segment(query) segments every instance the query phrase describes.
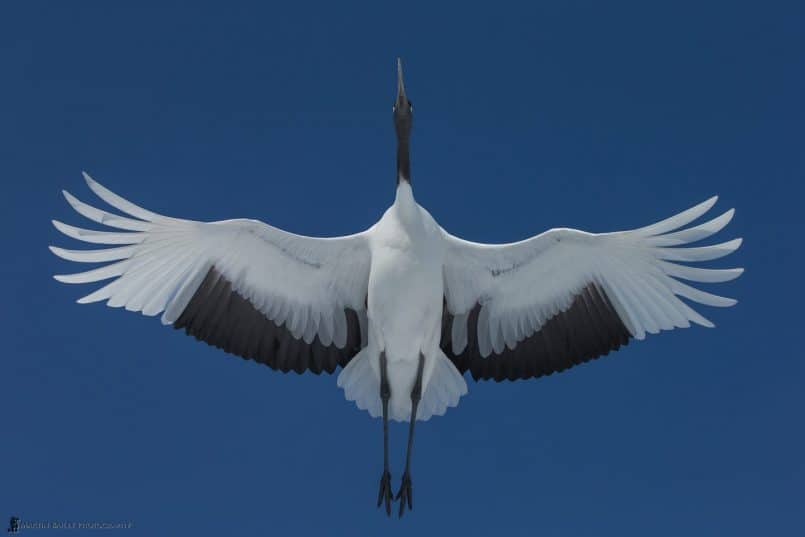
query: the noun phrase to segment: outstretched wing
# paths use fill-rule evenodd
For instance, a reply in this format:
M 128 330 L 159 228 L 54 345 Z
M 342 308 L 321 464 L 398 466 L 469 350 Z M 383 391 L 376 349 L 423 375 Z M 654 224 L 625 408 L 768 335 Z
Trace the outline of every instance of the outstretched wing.
M 671 218 L 640 229 L 616 233 L 592 234 L 570 229 L 554 229 L 521 242 L 499 245 L 467 242 L 446 233 L 447 257 L 444 273 L 446 301 L 442 347 L 461 372 L 469 370 L 476 379 L 514 380 L 550 374 L 609 353 L 632 339 L 643 339 L 646 334 L 689 326 L 691 322 L 709 327 L 714 325 L 679 298 L 719 308 L 734 305 L 737 301 L 704 292 L 679 280 L 708 283 L 727 282 L 739 276 L 744 269 L 709 269 L 688 266 L 684 263 L 715 260 L 739 248 L 741 238 L 710 246 L 691 247 L 687 244 L 704 239 L 721 230 L 733 218 L 734 210 L 695 226 L 685 227 L 708 211 L 718 199 L 714 197 Z
M 93 193 L 126 216 L 109 213 L 86 204 L 64 191 L 67 201 L 82 216 L 120 231 L 95 231 L 78 228 L 54 220 L 54 226 L 65 235 L 89 243 L 113 246 L 94 250 L 69 250 L 51 246 L 51 251 L 61 258 L 78 262 L 103 263 L 99 268 L 75 274 L 54 276 L 63 283 L 88 283 L 111 279 L 106 285 L 77 301 L 83 303 L 106 301 L 107 305 L 154 316 L 162 312 L 162 321 L 226 351 L 286 371 L 333 372 L 338 365 L 344 366 L 362 347 L 365 336 L 365 308 L 370 256 L 364 233 L 338 238 L 314 238 L 291 234 L 258 221 L 242 219 L 206 223 L 163 216 L 144 209 L 115 194 L 83 174 Z

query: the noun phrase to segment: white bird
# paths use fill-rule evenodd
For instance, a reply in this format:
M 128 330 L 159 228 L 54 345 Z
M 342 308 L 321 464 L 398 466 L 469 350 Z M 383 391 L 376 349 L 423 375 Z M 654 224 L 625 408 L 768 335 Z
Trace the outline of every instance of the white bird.
M 396 198 L 380 220 L 365 232 L 343 237 L 315 238 L 292 234 L 254 220 L 239 219 L 206 223 L 163 216 L 132 204 L 83 174 L 91 191 L 124 215 L 113 214 L 83 203 L 65 191 L 66 200 L 81 216 L 119 231 L 90 231 L 54 221 L 56 229 L 77 240 L 114 247 L 74 251 L 51 246 L 52 253 L 67 260 L 103 264 L 97 269 L 54 277 L 64 283 L 111 282 L 78 300 L 82 304 L 100 301 L 150 316 L 161 314 L 161 321 L 219 348 L 283 371 L 331 373 L 341 366 L 338 382 L 348 400 L 383 421 L 384 463 L 378 499 L 390 515 L 393 500 L 388 458 L 388 419 L 410 422 L 407 457 L 398 495 L 400 515 L 412 505 L 410 458 L 415 422 L 446 413 L 468 390 L 462 373 L 469 371 L 474 379 L 515 380 L 551 374 L 609 353 L 636 338 L 694 324 L 714 326 L 681 299 L 716 307 L 731 306 L 736 301 L 699 290 L 680 280 L 707 283 L 725 282 L 740 276 L 742 269 L 708 269 L 686 265 L 721 258 L 740 247 L 741 238 L 709 246 L 687 246 L 721 231 L 733 217 L 733 209 L 711 220 L 691 225 L 715 205 L 716 196 L 666 220 L 631 231 L 597 234 L 569 229 L 553 229 L 523 241 L 507 244 L 482 244 L 466 241 L 447 233 L 413 197 L 408 157 L 413 108 L 405 92 L 399 59 L 397 93 L 393 113 L 398 143 Z

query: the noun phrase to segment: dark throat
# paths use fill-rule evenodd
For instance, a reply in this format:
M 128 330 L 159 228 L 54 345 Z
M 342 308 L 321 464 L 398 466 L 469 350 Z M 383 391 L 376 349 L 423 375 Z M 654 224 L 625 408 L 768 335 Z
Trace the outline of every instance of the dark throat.
M 397 181 L 398 185 L 401 181 L 410 182 L 411 180 L 409 150 L 409 141 L 406 137 L 398 139 L 397 152 Z

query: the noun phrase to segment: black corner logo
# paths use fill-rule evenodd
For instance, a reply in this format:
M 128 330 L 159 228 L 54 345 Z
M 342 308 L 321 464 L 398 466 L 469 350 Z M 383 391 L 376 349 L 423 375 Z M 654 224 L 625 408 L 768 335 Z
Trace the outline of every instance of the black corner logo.
M 7 532 L 12 533 L 18 533 L 19 529 L 19 517 L 13 516 L 11 516 L 9 522 L 9 526 L 7 530 Z

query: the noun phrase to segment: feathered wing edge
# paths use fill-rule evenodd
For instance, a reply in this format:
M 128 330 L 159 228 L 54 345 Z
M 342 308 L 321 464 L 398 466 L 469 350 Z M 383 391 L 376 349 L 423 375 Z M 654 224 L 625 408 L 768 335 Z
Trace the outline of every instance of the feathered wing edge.
M 455 257 L 451 267 L 445 270 L 451 326 L 444 327 L 450 345 L 443 346 L 458 358 L 471 342 L 478 347 L 471 350 L 482 358 L 492 357 L 513 351 L 521 342 L 540 332 L 547 323 L 569 309 L 583 291 L 593 284 L 603 292 L 632 337 L 642 339 L 649 333 L 691 326 L 691 322 L 707 327 L 715 325 L 681 299 L 712 306 L 725 307 L 734 305 L 737 301 L 702 291 L 682 282 L 715 283 L 730 281 L 744 273 L 742 268 L 716 269 L 693 267 L 686 264 L 718 259 L 735 251 L 743 243 L 740 238 L 709 246 L 687 246 L 711 236 L 724 228 L 734 216 L 734 208 L 702 224 L 686 227 L 711 209 L 717 200 L 715 196 L 683 212 L 645 227 L 623 232 L 592 234 L 566 229 L 555 229 L 521 242 L 502 245 L 487 245 L 465 241 L 448 235 Z M 477 337 L 468 337 L 468 330 L 477 329 Z M 533 296 L 532 287 L 540 290 Z M 576 331 L 570 325 L 568 334 Z M 477 307 L 476 316 L 469 315 Z M 599 354 L 611 350 L 602 348 Z
M 111 282 L 76 301 L 82 304 L 104 301 L 111 307 L 124 307 L 130 311 L 139 311 L 151 317 L 165 311 L 162 320 L 164 324 L 173 323 L 181 312 L 178 308 L 165 309 L 173 303 L 180 286 L 189 275 L 187 268 L 206 273 L 196 264 L 201 261 L 200 251 L 193 241 L 186 240 L 194 231 L 199 222 L 166 217 L 142 208 L 113 193 L 92 179 L 87 173 L 83 172 L 84 179 L 91 190 L 102 200 L 125 215 L 112 214 L 82 202 L 68 192 L 63 190 L 64 197 L 75 211 L 92 221 L 121 231 L 99 231 L 80 228 L 54 220 L 53 226 L 67 236 L 84 242 L 115 247 L 89 250 L 70 250 L 50 245 L 51 252 L 64 259 L 75 262 L 108 264 L 80 273 L 53 276 L 56 280 L 65 283 L 92 283 L 115 278 Z M 156 277 L 168 274 L 167 278 Z M 186 304 L 177 304 L 183 309 Z
M 723 229 L 734 218 L 735 210 L 731 209 L 714 218 L 699 224 L 686 227 L 709 211 L 719 198 L 713 197 L 678 214 L 650 225 L 630 231 L 600 235 L 603 240 L 611 238 L 634 249 L 640 262 L 630 267 L 615 255 L 607 256 L 599 272 L 600 283 L 629 331 L 637 339 L 643 339 L 646 333 L 657 333 L 662 330 L 690 327 L 690 322 L 707 327 L 714 327 L 713 323 L 687 304 L 682 298 L 695 303 L 716 307 L 729 307 L 736 304 L 737 300 L 708 293 L 679 280 L 701 283 L 720 283 L 734 280 L 744 272 L 743 268 L 714 269 L 689 266 L 682 263 L 696 263 L 716 260 L 735 252 L 742 244 L 741 238 L 706 246 L 688 246 L 691 244 L 710 237 Z
M 112 307 L 120 307 L 152 316 L 162 313 L 162 323 L 178 327 L 188 320 L 181 316 L 191 302 L 198 305 L 201 298 L 210 303 L 205 306 L 215 318 L 205 319 L 192 335 L 236 354 L 245 355 L 232 346 L 234 335 L 223 333 L 232 328 L 221 315 L 238 297 L 229 298 L 234 292 L 254 308 L 254 315 L 262 315 L 304 346 L 334 346 L 351 355 L 358 351 L 365 336 L 364 281 L 368 274 L 368 257 L 362 235 L 321 239 L 293 235 L 255 221 L 241 220 L 207 223 L 166 217 L 139 207 L 106 189 L 85 173 L 84 178 L 92 191 L 123 215 L 112 214 L 84 203 L 65 191 L 64 197 L 78 213 L 93 221 L 121 231 L 98 231 L 84 229 L 53 221 L 54 226 L 65 235 L 83 241 L 112 247 L 90 250 L 72 250 L 51 246 L 51 251 L 59 257 L 76 262 L 107 264 L 80 273 L 54 276 L 56 280 L 66 283 L 89 283 L 112 280 L 77 301 L 82 304 L 103 301 Z M 229 293 L 198 297 L 203 282 L 210 274 L 219 275 L 231 288 Z M 265 341 L 258 348 L 261 360 L 269 360 L 278 339 L 270 345 Z M 359 338 L 357 349 L 353 349 L 356 332 Z M 244 341 L 238 348 L 251 349 Z M 286 287 L 296 291 L 289 295 Z

